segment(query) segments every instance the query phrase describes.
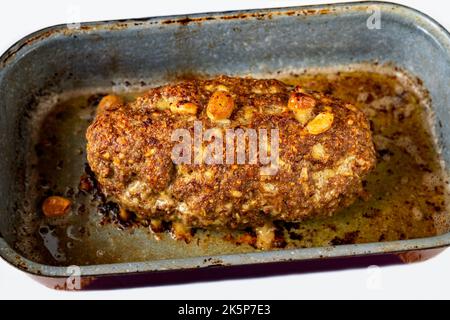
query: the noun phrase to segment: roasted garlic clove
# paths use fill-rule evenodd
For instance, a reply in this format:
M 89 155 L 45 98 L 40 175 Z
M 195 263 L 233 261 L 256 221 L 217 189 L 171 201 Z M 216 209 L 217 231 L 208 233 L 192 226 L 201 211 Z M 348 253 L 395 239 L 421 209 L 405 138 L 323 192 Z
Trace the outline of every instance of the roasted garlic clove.
M 170 104 L 170 108 L 171 112 L 179 114 L 194 115 L 196 115 L 198 108 L 198 107 L 195 103 L 189 102 L 185 102 L 187 103 L 174 103 Z
M 334 115 L 330 112 L 321 112 L 312 120 L 306 125 L 306 131 L 310 134 L 317 135 L 325 132 L 330 129 L 333 123 L 334 119 Z
M 235 107 L 234 100 L 230 93 L 220 90 L 214 92 L 210 98 L 207 107 L 207 114 L 208 118 L 214 121 L 228 119 L 231 115 Z
M 292 111 L 297 121 L 304 125 L 310 120 L 313 114 L 313 110 L 316 105 L 316 100 L 312 97 L 304 93 L 295 91 L 291 93 L 288 102 L 288 109 Z
M 100 113 L 109 110 L 113 110 L 124 104 L 124 103 L 123 99 L 119 96 L 111 94 L 102 98 L 98 105 L 97 109 L 97 113 Z
M 42 210 L 45 216 L 48 217 L 60 217 L 64 215 L 69 211 L 72 204 L 70 200 L 63 197 L 57 196 L 51 196 L 47 198 L 46 198 L 42 205 Z

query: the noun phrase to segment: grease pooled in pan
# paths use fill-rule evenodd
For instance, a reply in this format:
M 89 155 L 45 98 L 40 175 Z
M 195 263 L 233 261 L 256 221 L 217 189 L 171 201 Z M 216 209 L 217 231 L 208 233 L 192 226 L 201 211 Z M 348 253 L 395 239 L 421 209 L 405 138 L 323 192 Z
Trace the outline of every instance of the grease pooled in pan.
M 446 183 L 428 122 L 427 100 L 418 84 L 392 68 L 385 67 L 372 70 L 367 68 L 339 72 L 331 70 L 307 71 L 299 74 L 277 75 L 279 79 L 291 84 L 300 84 L 306 88 L 327 92 L 361 107 L 369 118 L 377 153 L 377 167 L 365 181 L 366 197 L 359 200 L 333 217 L 307 220 L 300 223 L 277 223 L 277 238 L 275 248 L 309 247 L 397 240 L 427 237 L 442 233 L 448 229 L 446 218 L 447 198 Z M 245 231 L 224 232 L 197 230 L 190 243 L 174 240 L 168 232 L 153 234 L 148 227 L 122 223 L 117 219 L 118 209 L 116 205 L 107 201 L 96 191 L 95 182 L 90 177 L 85 158 L 85 131 L 95 115 L 95 107 L 102 95 L 92 93 L 73 96 L 59 102 L 45 118 L 34 149 L 36 177 L 30 184 L 30 194 L 35 194 L 37 199 L 31 206 L 34 216 L 34 226 L 28 230 L 29 236 L 17 240 L 16 247 L 26 256 L 38 261 L 56 265 L 83 265 L 103 263 L 128 262 L 257 251 L 251 244 L 253 235 Z M 39 206 L 48 195 L 62 195 L 72 200 L 72 208 L 70 213 L 60 218 L 45 218 Z M 125 94 L 124 99 L 133 99 L 138 92 Z M 32 251 L 29 242 L 34 242 Z

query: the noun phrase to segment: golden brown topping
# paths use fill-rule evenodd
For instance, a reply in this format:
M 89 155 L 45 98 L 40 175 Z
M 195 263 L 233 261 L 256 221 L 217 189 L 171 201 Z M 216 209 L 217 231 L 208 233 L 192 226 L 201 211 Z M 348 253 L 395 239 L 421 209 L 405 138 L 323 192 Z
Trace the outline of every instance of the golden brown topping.
M 111 156 L 109 152 L 105 152 L 101 155 L 103 159 L 108 160 L 112 157 Z
M 164 110 L 169 109 L 172 103 L 175 103 L 168 100 L 170 99 L 164 98 L 158 99 L 155 103 L 155 105 L 156 109 L 160 110 Z M 158 114 L 153 114 L 156 115 Z
M 316 143 L 312 148 L 311 153 L 312 157 L 316 160 L 325 161 L 328 159 L 328 154 L 327 154 L 323 145 L 319 143 Z
M 312 115 L 312 109 L 305 109 L 301 110 L 293 111 L 295 117 L 297 121 L 303 125 L 304 125 L 311 119 Z
M 231 115 L 235 107 L 234 100 L 231 95 L 227 92 L 223 91 L 215 91 L 210 98 L 207 107 L 207 116 L 212 120 L 221 120 L 228 119 Z
M 316 100 L 312 97 L 306 94 L 299 92 L 292 92 L 288 101 L 288 109 L 293 111 L 295 117 L 297 121 L 304 125 L 309 121 L 312 116 L 313 109 L 316 105 Z
M 270 87 L 269 88 L 268 90 L 270 94 L 273 94 L 282 92 L 282 88 L 279 87 L 281 86 L 274 86 L 274 85 Z
M 288 109 L 295 111 L 303 109 L 313 109 L 316 105 L 316 100 L 312 97 L 306 94 L 299 92 L 292 92 L 289 99 L 288 104 Z
M 221 84 L 217 86 L 216 85 L 216 90 L 219 91 L 224 91 L 228 92 L 229 90 L 230 89 L 226 86 Z
M 237 190 L 231 190 L 230 193 L 233 197 L 237 198 L 242 197 L 242 192 L 241 192 Z
M 306 127 L 306 131 L 311 134 L 316 135 L 323 133 L 330 129 L 334 120 L 334 116 L 332 113 L 328 112 L 321 112 L 312 120 L 308 123 Z
M 174 103 L 170 105 L 170 108 L 171 112 L 179 114 L 185 114 L 196 115 L 198 107 L 196 104 L 189 102 L 185 102 L 187 103 L 182 103 L 178 104 Z
M 51 196 L 46 199 L 45 200 L 42 206 L 42 209 L 45 216 L 50 217 L 59 217 L 65 215 L 69 210 L 71 206 L 71 201 L 63 197 L 57 196 Z
M 104 97 L 103 97 L 98 105 L 97 109 L 97 113 L 100 113 L 107 110 L 114 110 L 123 104 L 124 102 L 122 98 L 116 95 L 111 94 Z
M 308 180 L 308 169 L 307 167 L 303 167 L 301 170 L 300 175 L 300 181 L 303 181 L 304 182 Z
M 351 104 L 347 103 L 345 103 L 344 106 L 348 109 L 354 112 L 357 112 L 358 110 L 358 108 Z
M 147 150 L 144 155 L 146 157 L 150 157 L 156 153 L 156 152 L 155 148 L 151 148 Z
M 264 191 L 270 193 L 277 193 L 278 189 L 277 186 L 271 183 L 264 183 L 262 186 Z
M 229 88 L 225 85 L 221 84 L 217 85 L 211 84 L 209 84 L 205 86 L 205 89 L 209 91 L 229 91 Z
M 214 179 L 214 172 L 211 170 L 206 170 L 204 174 L 204 175 L 207 180 L 211 180 Z

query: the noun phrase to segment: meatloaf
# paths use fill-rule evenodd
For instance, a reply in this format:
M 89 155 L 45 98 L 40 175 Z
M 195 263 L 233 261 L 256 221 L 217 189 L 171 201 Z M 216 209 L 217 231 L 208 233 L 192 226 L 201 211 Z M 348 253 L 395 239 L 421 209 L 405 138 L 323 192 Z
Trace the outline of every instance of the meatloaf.
M 103 193 L 126 210 L 133 212 L 141 219 L 167 221 L 192 227 L 211 228 L 232 228 L 259 227 L 276 220 L 295 222 L 314 216 L 327 216 L 350 204 L 363 193 L 362 181 L 375 165 L 375 155 L 369 124 L 362 111 L 349 104 L 322 93 L 308 91 L 298 86 L 293 87 L 274 79 L 259 79 L 221 76 L 210 80 L 197 79 L 184 81 L 151 89 L 134 101 L 126 103 L 114 95 L 103 98 L 94 121 L 87 130 L 87 156 L 89 164 L 97 179 Z M 193 160 L 189 163 L 177 163 L 171 154 L 178 142 L 173 139 L 174 129 L 185 129 L 193 135 L 195 123 L 201 124 L 203 130 L 212 129 L 222 132 L 228 129 L 278 129 L 277 163 L 208 163 Z M 233 154 L 240 147 L 250 152 L 247 136 L 243 144 L 235 143 Z M 262 171 L 268 167 L 275 170 Z

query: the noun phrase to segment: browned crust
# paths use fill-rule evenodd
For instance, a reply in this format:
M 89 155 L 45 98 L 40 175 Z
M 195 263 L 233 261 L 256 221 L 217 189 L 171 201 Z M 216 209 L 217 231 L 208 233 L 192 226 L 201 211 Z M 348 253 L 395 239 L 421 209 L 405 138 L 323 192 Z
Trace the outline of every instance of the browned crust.
M 364 177 L 375 165 L 375 155 L 368 122 L 360 110 L 328 96 L 313 92 L 307 93 L 317 101 L 312 116 L 331 110 L 334 116 L 333 126 L 325 132 L 317 135 L 306 134 L 303 127 L 286 107 L 292 88 L 277 80 L 261 80 L 221 76 L 211 80 L 192 80 L 153 89 L 132 103 L 123 105 L 114 110 L 107 110 L 99 114 L 87 131 L 87 154 L 89 163 L 102 188 L 103 192 L 127 209 L 144 218 L 161 218 L 165 220 L 180 221 L 187 225 L 202 227 L 226 227 L 259 226 L 270 220 L 299 221 L 312 215 L 329 215 L 353 202 L 362 190 L 361 182 Z M 201 120 L 205 129 L 218 126 L 206 116 L 206 108 L 209 98 L 218 86 L 225 86 L 233 97 L 236 106 L 228 124 L 220 126 L 224 128 L 278 128 L 280 133 L 280 166 L 275 176 L 260 176 L 260 165 L 174 165 L 171 159 L 171 151 L 174 144 L 171 140 L 171 132 L 177 128 L 187 128 L 193 132 L 193 119 Z M 175 114 L 168 110 L 159 110 L 160 100 L 175 99 L 180 103 L 192 102 L 198 106 L 197 116 Z M 318 160 L 313 157 L 312 147 L 320 143 L 328 157 Z M 267 184 L 277 191 L 267 192 Z M 251 118 L 246 117 L 250 109 Z M 321 182 L 320 177 L 327 178 Z

